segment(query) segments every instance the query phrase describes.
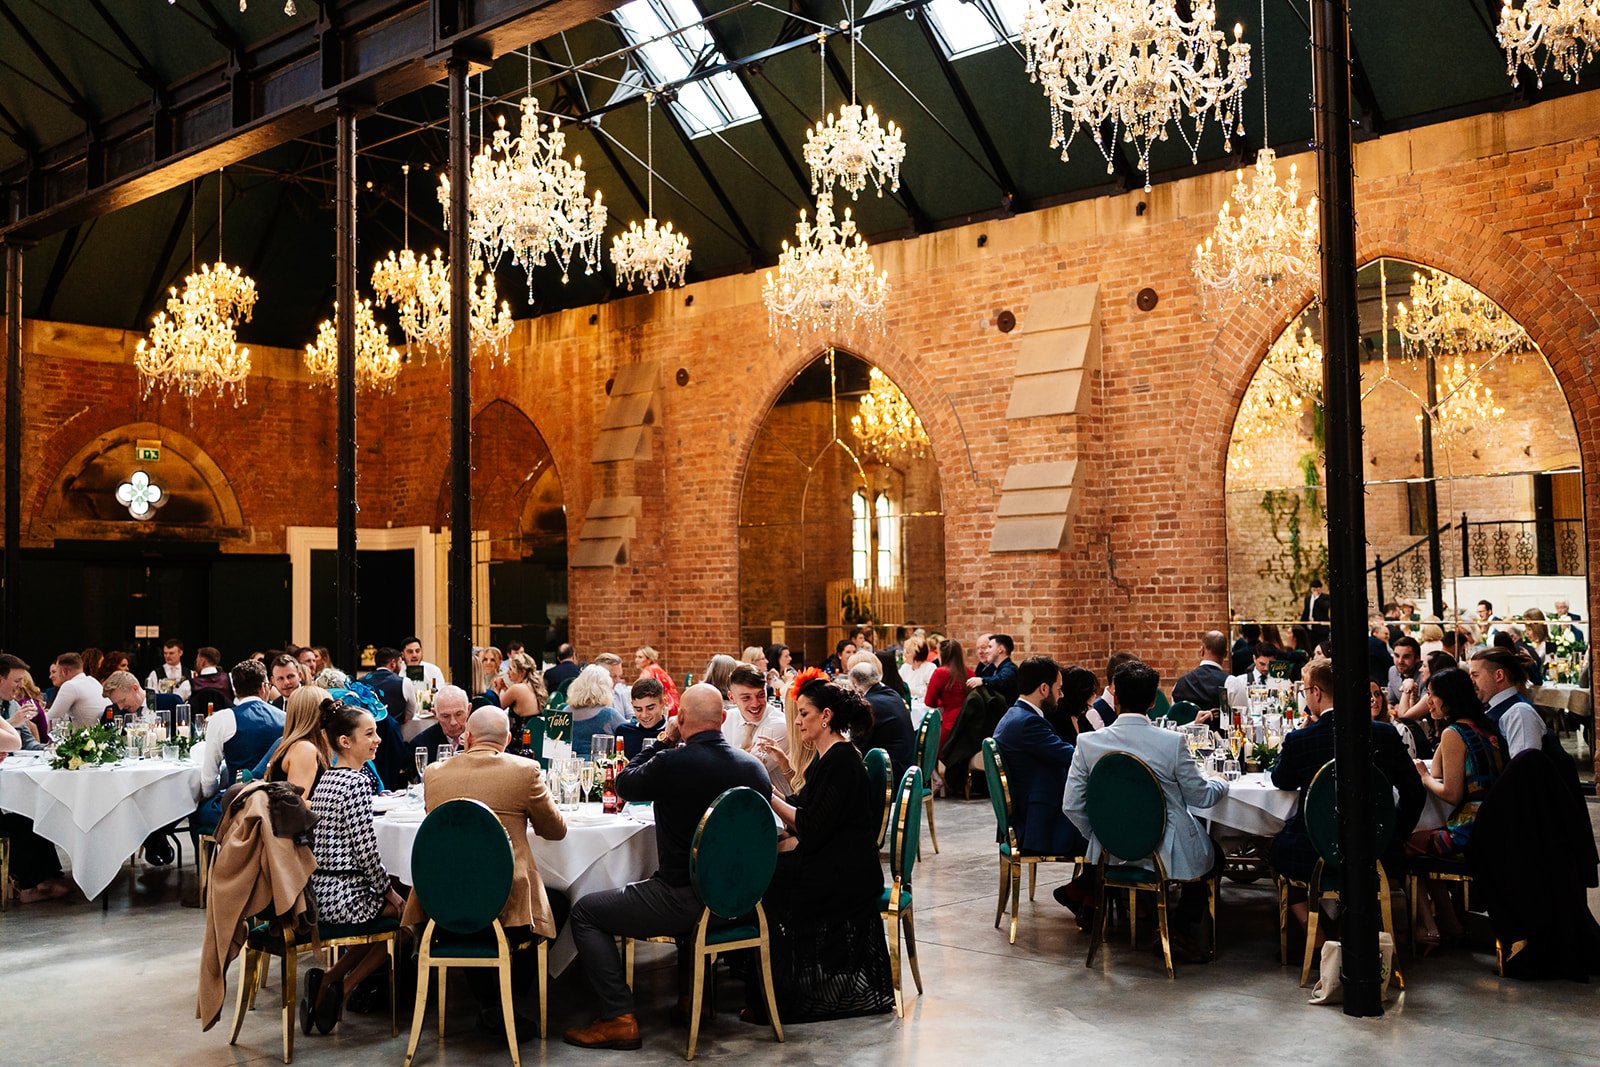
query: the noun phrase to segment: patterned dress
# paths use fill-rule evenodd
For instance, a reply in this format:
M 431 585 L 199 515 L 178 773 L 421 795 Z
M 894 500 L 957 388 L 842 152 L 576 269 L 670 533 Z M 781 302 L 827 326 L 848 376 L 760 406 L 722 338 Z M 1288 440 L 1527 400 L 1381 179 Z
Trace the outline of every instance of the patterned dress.
M 313 791 L 310 806 L 319 819 L 314 834 L 313 852 L 318 866 L 310 882 L 321 923 L 351 924 L 370 921 L 378 916 L 384 905 L 390 879 L 379 857 L 373 826 L 372 791 L 369 779 L 359 768 L 333 768 L 322 774 Z
M 1457 721 L 1446 729 L 1455 732 L 1465 744 L 1465 795 L 1442 829 L 1434 831 L 1427 840 L 1426 852 L 1438 855 L 1450 855 L 1464 852 L 1469 841 L 1471 825 L 1481 804 L 1502 769 L 1502 756 L 1494 738 L 1482 732 L 1470 723 Z

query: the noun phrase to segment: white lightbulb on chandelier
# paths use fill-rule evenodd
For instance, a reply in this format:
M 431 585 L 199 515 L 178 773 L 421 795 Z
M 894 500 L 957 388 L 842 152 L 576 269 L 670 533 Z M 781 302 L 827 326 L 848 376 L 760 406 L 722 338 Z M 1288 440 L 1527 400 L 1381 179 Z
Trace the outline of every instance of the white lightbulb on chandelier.
M 613 238 L 611 258 L 620 284 L 626 284 L 630 290 L 638 283 L 649 293 L 656 289 L 682 285 L 691 253 L 687 236 L 675 231 L 671 222 L 659 223 L 653 210 L 653 117 L 654 93 L 647 92 L 647 218 L 641 223 L 631 220 L 626 231 Z
M 862 106 L 856 102 L 855 42 L 858 31 L 851 11 L 851 19 L 840 23 L 840 29 L 850 35 L 850 101 L 840 107 L 837 115 L 826 112 L 826 33 L 819 33 L 816 38 L 824 61 L 819 66 L 822 106 L 826 118 L 807 131 L 803 155 L 812 173 L 812 193 L 817 196 L 836 183 L 856 200 L 869 183 L 876 186 L 878 197 L 887 188 L 891 193 L 898 190 L 900 169 L 906 150 L 899 127 L 891 120 L 883 127 L 872 105 Z
M 824 192 L 818 199 L 814 224 L 807 221 L 807 213 L 802 209 L 795 231 L 796 243 L 783 242 L 776 276 L 767 271 L 762 293 L 769 315 L 769 328 L 774 336 L 786 328 L 798 335 L 808 332 L 838 333 L 861 325 L 881 331 L 889 287 L 887 272 L 878 272 L 868 248 L 847 207 L 842 220 L 835 221 L 832 193 Z

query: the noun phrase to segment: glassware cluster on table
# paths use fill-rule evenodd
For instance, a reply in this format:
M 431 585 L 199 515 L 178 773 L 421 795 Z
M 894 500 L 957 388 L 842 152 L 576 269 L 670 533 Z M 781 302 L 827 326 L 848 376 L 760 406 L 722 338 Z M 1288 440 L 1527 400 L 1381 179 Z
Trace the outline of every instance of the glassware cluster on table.
M 558 806 L 565 812 L 579 812 L 581 804 L 598 800 L 605 814 L 620 813 L 623 806 L 615 791 L 615 777 L 627 764 L 622 738 L 603 734 L 592 737 L 589 758 L 558 757 L 551 760 L 550 771 L 556 786 Z
M 1254 685 L 1247 690 L 1247 706 L 1236 709 L 1224 703 L 1211 722 L 1177 725 L 1166 719 L 1157 720 L 1159 724 L 1183 734 L 1191 757 L 1202 772 L 1231 781 L 1239 780 L 1244 762 L 1258 744 L 1273 750 L 1280 749 L 1285 734 L 1301 725 L 1304 711 L 1299 683 L 1292 687 L 1272 688 Z
M 112 717 L 112 724 L 120 726 L 126 760 L 157 759 L 168 762 L 178 761 L 184 755 L 177 739 L 181 736 L 188 736 L 192 742 L 204 739 L 204 716 L 193 716 L 189 703 L 181 703 L 171 710 L 157 710 L 152 703 L 139 712 Z M 52 736 L 65 736 L 69 723 L 52 723 Z

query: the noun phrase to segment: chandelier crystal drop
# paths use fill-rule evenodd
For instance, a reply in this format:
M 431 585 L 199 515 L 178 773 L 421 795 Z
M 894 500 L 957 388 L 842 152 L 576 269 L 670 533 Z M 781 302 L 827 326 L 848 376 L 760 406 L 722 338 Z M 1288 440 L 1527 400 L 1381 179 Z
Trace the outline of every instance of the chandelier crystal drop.
M 1043 87 L 1051 110 L 1051 146 L 1067 161 L 1072 141 L 1080 125 L 1090 131 L 1107 163 L 1107 174 L 1114 173 L 1112 159 L 1119 142 L 1134 144 L 1149 192 L 1150 151 L 1154 142 L 1166 140 L 1175 126 L 1197 163 L 1199 141 L 1212 118 L 1221 125 L 1225 152 L 1232 149 L 1232 136 L 1243 134 L 1243 92 L 1250 73 L 1250 46 L 1242 42 L 1242 27 L 1236 24 L 1231 44 L 1215 26 L 1216 10 L 1211 0 L 1199 0 L 1192 7 L 1192 20 L 1181 17 L 1174 0 L 1043 0 L 1029 5 L 1021 34 L 1029 77 Z
M 473 158 L 468 179 L 469 218 L 467 224 L 474 257 L 494 267 L 508 254 L 523 269 L 531 284 L 533 271 L 553 257 L 562 267 L 562 283 L 569 281 L 568 265 L 575 256 L 583 260 L 585 274 L 592 274 L 599 265 L 607 212 L 599 189 L 591 197 L 585 192 L 586 176 L 580 156 L 565 159 L 565 137 L 559 116 L 541 123 L 538 100 L 530 94 L 522 98 L 519 134 L 513 137 L 501 115 L 490 145 Z M 444 207 L 446 227 L 449 223 L 450 176 L 442 176 L 437 196 Z
M 257 297 L 255 282 L 238 269 L 220 261 L 187 276 L 183 289 L 171 288 L 164 310 L 154 317 L 148 336 L 136 344 L 135 363 L 146 397 L 171 389 L 190 399 L 213 392 L 218 398 L 230 392 L 235 406 L 245 401 L 245 383 L 251 368 L 249 350 L 237 345 L 236 329 L 239 322 L 250 320 Z
M 418 256 L 408 247 L 377 262 L 370 281 L 379 305 L 396 307 L 402 332 L 424 363 L 432 354 L 443 358 L 450 350 L 450 268 L 440 250 Z M 478 279 L 470 295 L 471 342 L 474 353 L 487 350 L 491 366 L 507 356 L 507 340 L 514 325 L 508 301 L 498 301 L 495 275 L 474 258 L 470 266 L 471 276 Z
M 855 100 L 855 49 L 858 30 L 854 22 L 852 9 L 850 20 L 840 23 L 840 29 L 850 36 L 850 101 L 842 105 L 836 115 L 828 112 L 826 101 L 826 32 L 818 33 L 819 67 L 823 119 L 807 132 L 803 154 L 812 175 L 812 194 L 816 197 L 836 183 L 856 200 L 870 181 L 880 198 L 886 188 L 893 193 L 899 189 L 899 173 L 906 151 L 900 129 L 891 119 L 884 128 L 871 104 L 864 107 Z
M 761 295 L 769 313 L 769 328 L 774 337 L 786 328 L 798 336 L 809 332 L 838 333 L 860 326 L 881 332 L 889 287 L 887 272 L 878 272 L 868 248 L 847 207 L 841 220 L 836 222 L 831 192 L 819 195 L 814 225 L 803 208 L 795 230 L 796 243 L 783 242 L 776 276 L 767 271 Z
M 1409 308 L 1405 302 L 1396 303 L 1394 323 L 1404 349 L 1409 356 L 1421 349 L 1434 356 L 1446 356 L 1484 354 L 1492 358 L 1504 354 L 1518 356 L 1534 350 L 1534 343 L 1523 327 L 1486 295 L 1452 275 L 1428 270 L 1413 273 Z
M 1507 57 L 1507 72 L 1515 88 L 1519 83 L 1519 69 L 1524 65 L 1535 73 L 1537 87 L 1542 89 L 1545 71 L 1552 65 L 1565 80 L 1578 83 L 1582 69 L 1600 52 L 1600 0 L 1524 0 L 1519 8 L 1511 0 L 1504 0 L 1497 30 L 1497 38 Z
M 871 367 L 869 375 L 869 391 L 860 399 L 858 413 L 851 417 L 851 428 L 866 456 L 886 464 L 924 457 L 927 453 L 929 441 L 921 420 L 910 402 L 893 382 L 879 368 Z
M 646 93 L 647 124 L 647 218 L 642 222 L 630 221 L 627 230 L 613 239 L 611 256 L 619 284 L 626 284 L 630 292 L 637 282 L 648 292 L 683 285 L 691 252 L 687 236 L 675 231 L 671 222 L 660 223 L 653 214 L 653 117 L 654 93 Z
M 1295 164 L 1291 164 L 1287 180 L 1280 186 L 1275 168 L 1276 156 L 1272 148 L 1258 151 L 1253 177 L 1247 185 L 1244 169 L 1237 170 L 1232 202 L 1224 200 L 1214 232 L 1196 250 L 1192 269 L 1205 301 L 1239 301 L 1249 305 L 1272 304 L 1282 297 L 1296 295 L 1296 282 L 1314 280 L 1318 270 L 1319 234 L 1316 196 L 1302 205 L 1299 201 L 1300 185 Z
M 355 336 L 355 374 L 358 389 L 391 392 L 402 363 L 401 355 L 390 345 L 387 331 L 376 321 L 370 300 L 362 299 L 356 305 L 354 318 Z M 334 305 L 335 318 L 322 321 L 318 328 L 316 342 L 306 345 L 305 360 L 308 369 L 322 385 L 335 386 L 338 374 L 337 317 L 338 303 Z

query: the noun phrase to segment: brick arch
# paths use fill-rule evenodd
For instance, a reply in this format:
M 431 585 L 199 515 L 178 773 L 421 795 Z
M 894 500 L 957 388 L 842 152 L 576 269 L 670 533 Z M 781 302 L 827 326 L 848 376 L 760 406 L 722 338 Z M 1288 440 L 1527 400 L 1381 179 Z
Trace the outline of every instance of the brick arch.
M 535 489 L 548 483 L 547 474 L 554 477 L 557 497 L 561 492 L 562 481 L 553 452 L 531 417 L 518 404 L 499 396 L 480 407 L 472 418 L 473 446 L 472 490 L 474 499 L 473 518 L 474 528 L 488 529 L 496 546 L 521 535 Z M 435 507 L 435 521 L 441 529 L 448 527 L 451 502 L 447 455 L 446 465 Z

